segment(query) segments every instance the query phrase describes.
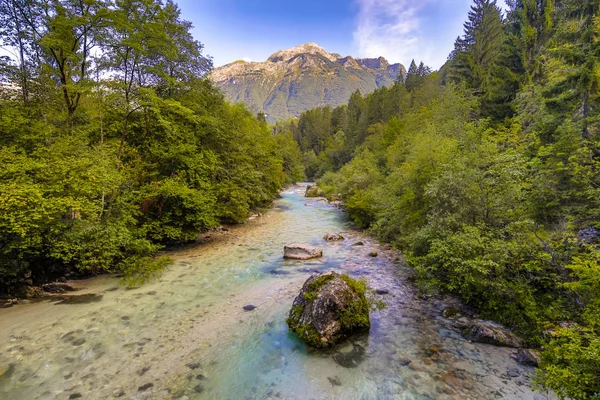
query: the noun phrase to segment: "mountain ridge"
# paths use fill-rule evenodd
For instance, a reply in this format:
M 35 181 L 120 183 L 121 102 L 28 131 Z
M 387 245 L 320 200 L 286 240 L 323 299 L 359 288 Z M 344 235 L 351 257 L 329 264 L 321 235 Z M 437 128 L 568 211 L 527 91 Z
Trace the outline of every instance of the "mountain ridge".
M 330 53 L 316 43 L 310 42 L 292 48 L 278 51 L 269 56 L 267 60 L 262 62 L 250 62 L 239 60 L 214 69 L 209 77 L 223 92 L 227 100 L 234 102 L 243 102 L 255 113 L 261 112 L 265 113 L 269 122 L 297 116 L 308 109 L 328 105 L 335 107 L 346 103 L 354 91 L 359 90 L 364 94 L 371 92 L 382 86 L 390 86 L 400 75 L 405 76 L 406 70 L 402 64 L 391 64 L 384 58 L 355 58 L 351 56 L 343 57 L 336 53 Z

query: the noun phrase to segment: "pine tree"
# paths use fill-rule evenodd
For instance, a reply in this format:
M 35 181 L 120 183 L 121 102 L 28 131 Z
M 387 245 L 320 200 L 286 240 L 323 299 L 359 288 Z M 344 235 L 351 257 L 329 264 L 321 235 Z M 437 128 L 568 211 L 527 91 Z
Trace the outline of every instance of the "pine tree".
M 405 83 L 406 87 L 408 91 L 412 91 L 416 86 L 416 82 L 418 75 L 418 69 L 414 59 L 413 59 L 407 72 Z
M 495 0 L 475 0 L 468 15 L 468 20 L 464 25 L 464 35 L 455 41 L 455 48 L 451 56 L 451 63 L 449 73 L 449 80 L 457 82 L 463 82 L 477 93 L 481 94 L 485 91 L 491 67 L 498 57 L 504 40 L 501 11 L 497 6 Z
M 592 124 L 598 121 L 598 92 L 600 76 L 600 22 L 598 18 L 600 5 L 597 0 L 564 0 L 558 10 L 558 21 L 553 45 L 550 49 L 551 61 L 551 69 L 548 73 L 549 85 L 544 94 L 547 99 L 547 105 L 555 113 L 559 122 L 573 116 L 580 125 L 581 133 L 584 138 L 589 139 L 591 135 L 597 133 L 597 128 L 591 129 Z

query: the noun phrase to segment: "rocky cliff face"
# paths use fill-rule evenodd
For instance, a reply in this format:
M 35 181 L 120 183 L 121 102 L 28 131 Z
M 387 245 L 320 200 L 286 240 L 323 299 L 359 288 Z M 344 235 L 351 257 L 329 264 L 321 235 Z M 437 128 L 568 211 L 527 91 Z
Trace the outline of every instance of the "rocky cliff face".
M 214 69 L 209 77 L 222 90 L 229 101 L 236 102 L 243 102 L 255 113 L 263 111 L 270 122 L 296 116 L 309 109 L 326 105 L 334 107 L 347 103 L 352 93 L 358 89 L 365 94 L 371 92 L 379 87 L 391 85 L 400 75 L 405 75 L 406 71 L 402 64 L 390 64 L 382 57 L 375 59 L 355 59 L 349 56 L 343 58 L 338 54 L 327 52 L 315 43 L 309 43 L 293 48 L 276 52 L 264 62 L 249 62 L 239 61 Z

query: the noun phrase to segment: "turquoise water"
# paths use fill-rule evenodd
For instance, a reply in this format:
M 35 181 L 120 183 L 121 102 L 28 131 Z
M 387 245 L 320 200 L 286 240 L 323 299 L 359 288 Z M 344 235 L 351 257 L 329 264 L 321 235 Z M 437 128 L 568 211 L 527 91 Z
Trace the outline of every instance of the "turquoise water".
M 75 295 L 88 295 L 82 303 L 46 301 L 0 310 L 0 399 L 103 399 L 107 398 L 158 399 L 491 399 L 495 398 L 544 399 L 529 389 L 528 370 L 512 360 L 514 350 L 469 343 L 439 314 L 448 300 L 420 297 L 408 280 L 409 272 L 400 263 L 397 252 L 385 248 L 353 228 L 342 211 L 321 200 L 303 198 L 303 185 L 287 190 L 268 213 L 227 232 L 211 233 L 207 243 L 173 251 L 174 265 L 158 280 L 130 291 L 118 285 L 116 278 L 102 277 L 78 283 L 84 288 Z M 372 331 L 325 353 L 308 349 L 286 328 L 285 319 L 294 297 L 310 274 L 335 269 L 369 281 L 372 288 L 388 290 L 390 294 L 379 296 L 388 306 L 382 311 L 372 313 Z M 282 259 L 284 244 L 303 242 L 324 247 L 324 258 L 302 262 Z M 327 232 L 344 234 L 346 241 L 327 244 L 321 239 Z M 506 375 L 507 369 L 518 369 L 521 375 L 516 379 Z M 254 304 L 256 309 L 247 313 L 242 306 Z M 369 257 L 371 251 L 378 251 L 378 257 Z M 360 240 L 365 246 L 353 246 Z

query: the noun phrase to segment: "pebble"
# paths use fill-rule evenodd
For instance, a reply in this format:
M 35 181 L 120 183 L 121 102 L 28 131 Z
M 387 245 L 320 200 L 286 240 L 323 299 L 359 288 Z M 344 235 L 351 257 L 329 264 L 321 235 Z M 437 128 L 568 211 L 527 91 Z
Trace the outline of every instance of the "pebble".
M 246 311 L 251 311 L 257 308 L 257 307 L 251 304 L 245 306 L 243 306 L 243 309 Z
M 521 374 L 519 370 L 513 369 L 507 371 L 507 375 L 514 378 L 515 377 L 519 377 Z
M 204 391 L 204 387 L 202 385 L 199 384 L 197 385 L 192 389 L 197 393 L 202 393 Z

